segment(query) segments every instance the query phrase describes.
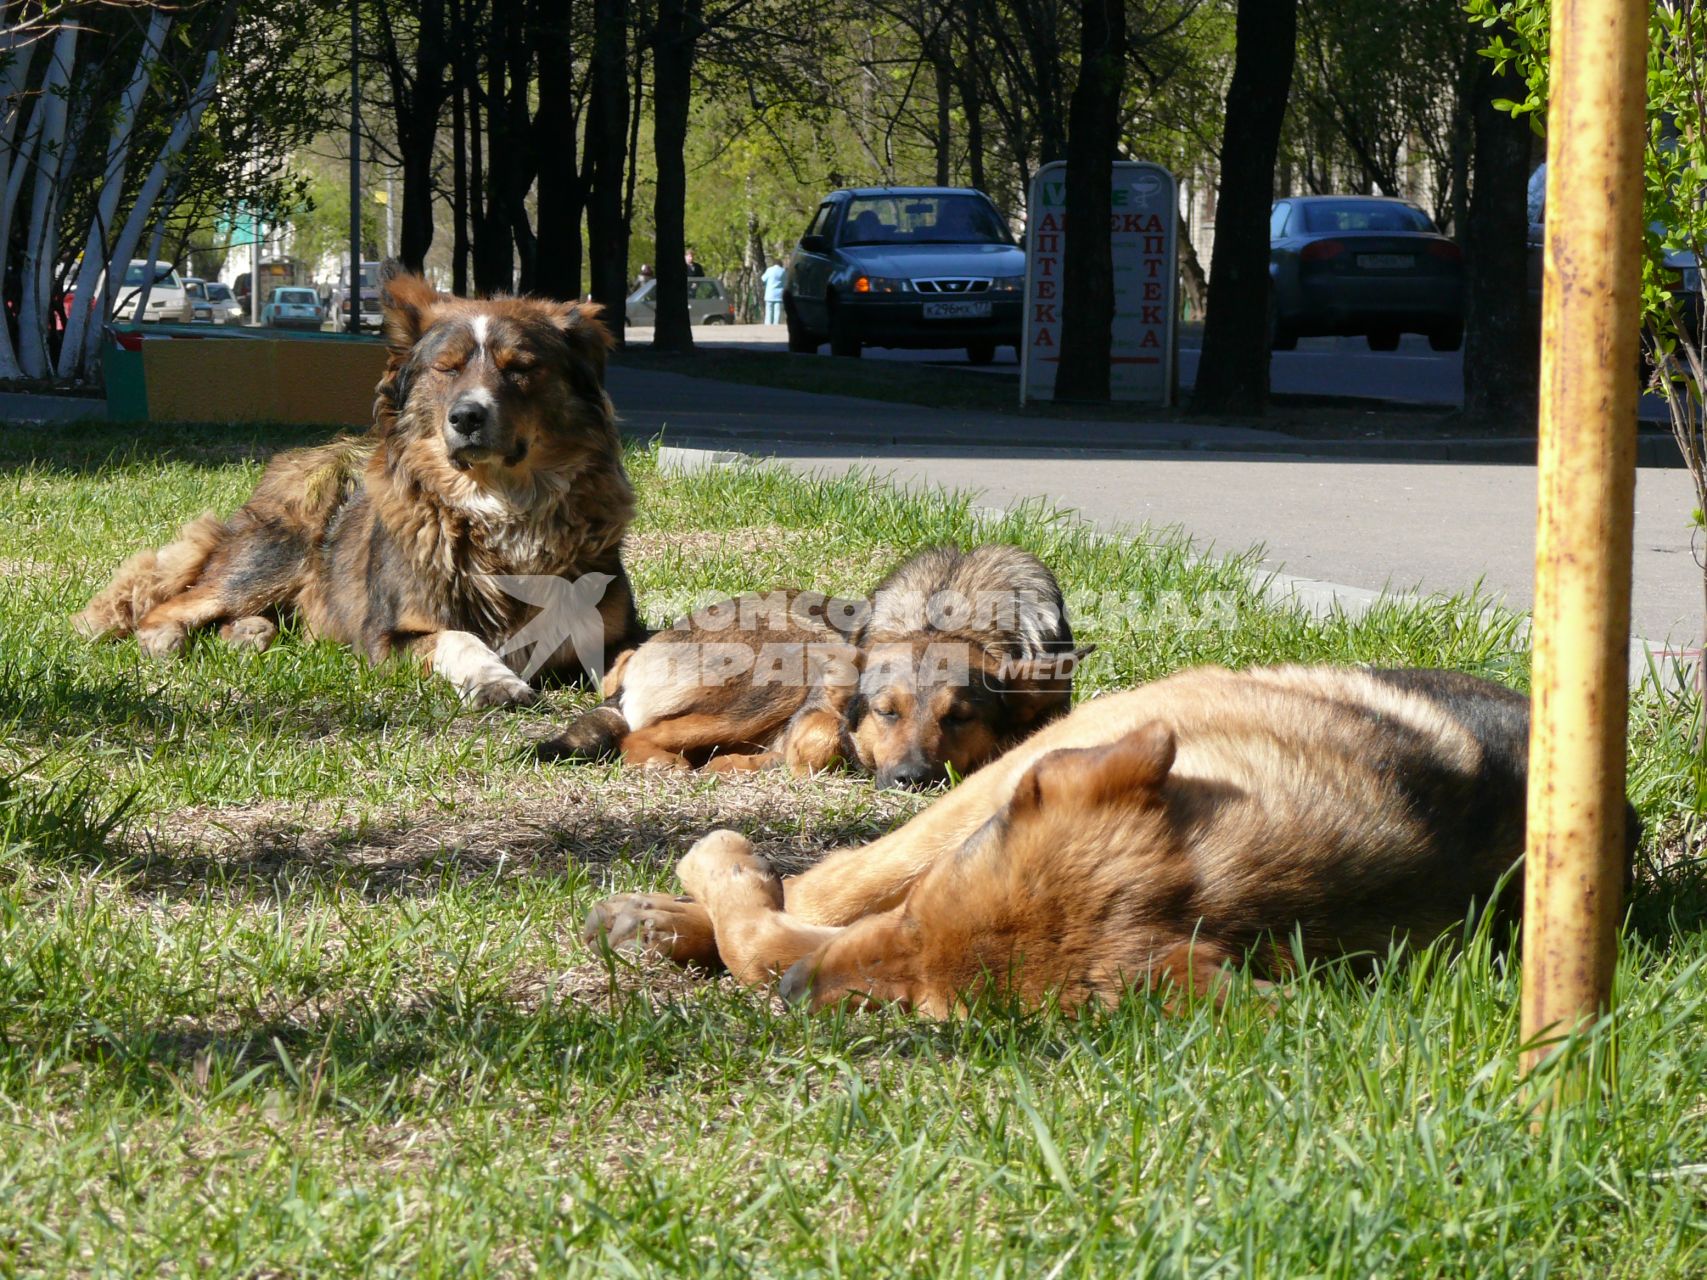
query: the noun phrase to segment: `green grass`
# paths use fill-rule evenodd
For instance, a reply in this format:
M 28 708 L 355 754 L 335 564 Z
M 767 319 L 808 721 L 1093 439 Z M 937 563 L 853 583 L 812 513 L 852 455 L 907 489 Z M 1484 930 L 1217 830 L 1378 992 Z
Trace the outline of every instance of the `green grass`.
M 651 962 L 606 969 L 575 940 L 587 907 L 608 888 L 667 884 L 669 860 L 710 825 L 740 826 L 770 855 L 796 863 L 889 827 L 920 804 L 852 780 L 712 779 L 535 766 L 524 751 L 587 697 L 560 689 L 530 712 L 467 714 L 434 682 L 290 636 L 264 656 L 201 643 L 172 667 L 72 638 L 64 622 L 123 556 L 201 510 L 240 503 L 267 448 L 313 437 L 300 431 L 10 428 L 0 440 L 0 1274 L 795 1275 L 1695 1276 L 1707 1269 L 1707 1150 L 1707 903 L 1699 859 L 1702 777 L 1689 752 L 1693 711 L 1647 692 L 1633 704 L 1632 792 L 1648 825 L 1642 875 L 1621 954 L 1617 1019 L 1579 1049 L 1611 1060 L 1610 1088 L 1532 1129 L 1515 1073 L 1517 976 L 1505 950 L 1486 937 L 1389 967 L 1372 983 L 1330 969 L 1295 984 L 1276 1008 L 1252 996 L 1166 1018 L 1148 996 L 1084 1019 L 987 1007 L 944 1027 L 884 1014 L 803 1018 L 726 983 L 693 983 Z M 1119 598 L 1080 629 L 1098 646 L 1083 689 L 1115 688 L 1189 663 L 1342 660 L 1446 664 L 1523 685 L 1528 671 L 1513 620 L 1468 597 L 1381 608 L 1361 619 L 1313 619 L 1265 604 L 1248 563 L 1201 563 L 1176 536 L 1118 545 L 1037 506 L 991 522 L 962 496 L 907 497 L 858 477 L 819 484 L 768 471 L 662 477 L 644 452 L 631 459 L 643 500 L 631 560 L 643 609 L 656 621 L 703 593 L 794 581 L 855 591 L 920 542 L 1010 537 L 1049 559 L 1072 597 Z

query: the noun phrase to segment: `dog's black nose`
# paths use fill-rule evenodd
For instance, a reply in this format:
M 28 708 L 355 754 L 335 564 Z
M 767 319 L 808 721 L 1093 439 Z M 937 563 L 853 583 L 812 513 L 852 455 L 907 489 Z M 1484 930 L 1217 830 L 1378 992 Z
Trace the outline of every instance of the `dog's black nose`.
M 914 787 L 927 785 L 938 780 L 941 776 L 937 767 L 930 763 L 921 761 L 904 763 L 879 772 L 877 781 L 880 789 L 895 787 Z
M 471 439 L 477 436 L 488 424 L 490 416 L 486 405 L 477 400 L 463 399 L 455 403 L 448 412 L 448 420 L 453 430 L 460 436 Z

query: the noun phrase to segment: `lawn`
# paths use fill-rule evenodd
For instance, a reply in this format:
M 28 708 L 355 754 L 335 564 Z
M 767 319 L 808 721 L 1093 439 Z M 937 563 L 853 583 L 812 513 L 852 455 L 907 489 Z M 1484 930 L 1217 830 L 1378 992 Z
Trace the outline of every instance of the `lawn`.
M 587 907 L 607 890 L 667 884 L 670 861 L 708 827 L 734 825 L 790 867 L 888 828 L 926 802 L 851 779 L 712 778 L 534 764 L 526 749 L 590 697 L 564 688 L 526 712 L 465 713 L 442 685 L 288 634 L 265 656 L 200 642 L 175 666 L 77 640 L 65 622 L 124 555 L 204 509 L 238 505 L 270 449 L 317 438 L 296 430 L 10 427 L 0 443 L 0 1274 L 408 1275 L 1697 1276 L 1707 1271 L 1707 902 L 1701 860 L 1701 777 L 1688 752 L 1692 711 L 1645 692 L 1633 704 L 1632 792 L 1647 824 L 1640 879 L 1620 957 L 1618 1016 L 1583 1048 L 1612 1062 L 1609 1088 L 1533 1128 L 1515 1072 L 1517 974 L 1499 937 L 1409 958 L 1367 983 L 1330 969 L 1296 982 L 1277 1003 L 1237 990 L 1225 1008 L 1164 1017 L 1150 995 L 1083 1019 L 984 1007 L 943 1026 L 880 1013 L 807 1018 L 726 982 L 692 983 L 659 962 L 603 964 L 576 940 Z M 784 583 L 863 591 L 903 552 L 929 541 L 1011 538 L 1041 553 L 1084 609 L 1085 693 L 1128 685 L 1192 663 L 1342 660 L 1453 666 L 1523 686 L 1528 671 L 1515 620 L 1470 597 L 1379 608 L 1361 619 L 1315 619 L 1268 605 L 1250 562 L 1202 562 L 1171 533 L 1118 544 L 1036 506 L 993 521 L 966 495 L 905 496 L 858 477 L 821 483 L 762 470 L 665 477 L 644 451 L 629 459 L 642 499 L 629 559 L 644 612 L 655 622 L 708 593 Z

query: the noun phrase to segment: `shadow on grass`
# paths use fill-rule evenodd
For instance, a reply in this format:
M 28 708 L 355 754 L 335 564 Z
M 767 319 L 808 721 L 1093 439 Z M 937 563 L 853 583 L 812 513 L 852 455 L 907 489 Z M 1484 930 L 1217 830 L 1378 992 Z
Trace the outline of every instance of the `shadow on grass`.
M 283 449 L 321 443 L 349 428 L 271 423 L 244 423 L 221 425 L 142 422 L 124 423 L 82 422 L 73 425 L 13 423 L 0 436 L 0 472 L 35 468 L 71 474 L 97 474 L 128 466 L 169 463 L 216 468 L 268 457 Z

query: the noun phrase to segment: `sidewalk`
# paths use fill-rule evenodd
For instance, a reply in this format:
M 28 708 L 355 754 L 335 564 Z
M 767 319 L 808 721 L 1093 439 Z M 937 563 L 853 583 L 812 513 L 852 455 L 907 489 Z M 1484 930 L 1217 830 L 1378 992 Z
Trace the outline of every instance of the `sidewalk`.
M 663 433 L 671 443 L 782 452 L 806 448 L 890 448 L 998 451 L 1010 457 L 1066 451 L 1127 455 L 1135 450 L 1307 458 L 1386 459 L 1409 462 L 1534 463 L 1534 440 L 1518 438 L 1304 439 L 1273 430 L 1185 421 L 1130 423 L 951 411 L 847 396 L 816 394 L 612 365 L 606 383 L 627 433 L 646 440 Z M 1638 442 L 1638 465 L 1645 467 L 1679 466 L 1679 454 L 1670 436 L 1644 435 Z
M 1264 567 L 1314 582 L 1317 598 L 1366 599 L 1370 590 L 1463 592 L 1479 584 L 1491 599 L 1521 610 L 1532 605 L 1535 474 L 1533 464 L 1394 459 L 1394 441 L 1346 442 L 1340 457 L 1328 456 L 1329 442 L 1301 441 L 1250 428 L 983 419 L 905 406 L 612 368 L 609 388 L 629 433 L 665 442 L 769 456 L 803 471 L 869 470 L 909 485 L 931 484 L 980 492 L 992 506 L 1041 497 L 1073 510 L 1112 532 L 1148 525 L 1181 527 L 1206 554 L 1234 554 L 1260 544 Z M 1696 500 L 1683 470 L 1645 467 L 1638 474 L 1633 630 L 1650 641 L 1694 644 L 1702 633 L 1702 576 L 1692 554 L 1690 516 Z

